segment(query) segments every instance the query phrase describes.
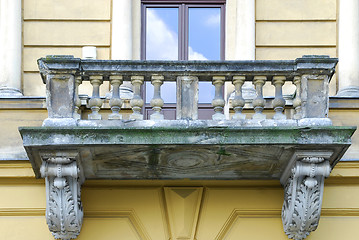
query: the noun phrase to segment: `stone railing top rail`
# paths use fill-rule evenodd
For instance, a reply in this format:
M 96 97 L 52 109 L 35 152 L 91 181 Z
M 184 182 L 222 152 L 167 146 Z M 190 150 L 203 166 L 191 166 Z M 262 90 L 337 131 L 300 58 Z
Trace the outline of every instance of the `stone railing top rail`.
M 159 61 L 121 60 L 92 60 L 76 58 L 70 55 L 51 55 L 38 59 L 39 70 L 45 83 L 45 74 L 58 73 L 70 73 L 83 76 L 102 75 L 108 76 L 121 74 L 125 80 L 134 75 L 140 75 L 145 77 L 145 80 L 150 80 L 151 75 L 158 74 L 163 75 L 167 81 L 175 81 L 177 76 L 187 76 L 194 75 L 198 77 L 200 81 L 212 81 L 211 76 L 216 75 L 229 77 L 235 75 L 246 75 L 246 80 L 251 81 L 253 76 L 264 75 L 269 76 L 286 75 L 288 81 L 292 77 L 304 74 L 314 74 L 329 75 L 330 78 L 334 73 L 338 59 L 320 55 L 305 55 L 301 58 L 293 60 L 253 60 L 231 61 Z M 226 78 L 227 82 L 232 79 Z
M 145 103 L 150 103 L 153 112 L 150 117 L 151 120 L 164 120 L 164 115 L 162 109 L 164 102 L 161 96 L 161 86 L 166 81 L 176 81 L 176 119 L 198 119 L 199 81 L 211 81 L 214 86 L 215 95 L 212 101 L 214 113 L 211 118 L 217 121 L 229 119 L 229 106 L 223 91 L 225 81 L 231 81 L 235 89 L 233 99 L 231 103 L 234 111 L 233 120 L 244 120 L 249 117 L 242 113 L 245 102 L 244 96 L 246 89 L 243 88 L 245 81 L 252 81 L 254 88 L 249 89 L 255 92 L 251 99 L 254 113 L 251 117 L 255 122 L 268 119 L 263 112 L 266 102 L 263 93 L 263 86 L 269 82 L 275 87 L 274 93 L 275 97 L 271 104 L 275 113 L 273 117 L 275 121 L 292 119 L 297 120 L 305 118 L 320 118 L 320 123 L 331 124 L 330 120 L 321 118 L 327 118 L 329 102 L 328 92 L 329 82 L 334 73 L 338 59 L 313 55 L 291 60 L 275 61 L 271 60 L 261 61 L 256 60 L 248 61 L 147 61 L 125 60 L 86 60 L 65 55 L 61 56 L 51 55 L 37 60 L 43 81 L 47 86 L 47 106 L 50 121 L 45 120 L 44 125 L 53 125 L 54 119 L 62 124 L 66 118 L 73 122 L 77 119 L 85 120 L 79 113 L 81 102 L 79 95 L 79 88 L 83 81 L 89 81 L 92 86 L 93 93 L 87 104 L 92 111 L 88 116 L 88 120 L 102 120 L 101 109 L 103 101 L 100 97 L 100 87 L 104 81 L 108 81 L 112 88 L 110 103 L 112 114 L 108 115 L 108 120 L 123 119 L 121 111 L 122 104 L 120 88 L 124 81 L 130 81 L 133 92 L 133 96 L 130 101 L 133 113 L 129 116 L 130 120 L 144 120 L 143 107 Z M 286 81 L 291 81 L 296 88 L 293 101 L 294 114 L 288 116 L 284 113 L 286 102 L 283 96 L 283 87 Z M 141 95 L 141 87 L 145 81 L 150 81 L 153 86 L 153 97 L 150 102 Z

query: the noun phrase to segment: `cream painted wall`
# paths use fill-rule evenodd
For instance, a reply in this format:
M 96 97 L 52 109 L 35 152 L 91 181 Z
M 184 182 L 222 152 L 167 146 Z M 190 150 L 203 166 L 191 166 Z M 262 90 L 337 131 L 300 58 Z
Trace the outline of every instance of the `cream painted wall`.
M 52 5 L 45 1 L 24 0 L 24 43 L 23 58 L 24 62 L 23 75 L 24 95 L 45 96 L 45 91 L 37 74 L 37 69 L 34 59 L 50 54 L 70 54 L 80 58 L 81 47 L 87 45 L 97 45 L 98 59 L 140 59 L 140 0 L 124 1 L 114 0 L 113 5 L 111 0 L 98 0 L 89 2 L 82 0 L 65 10 L 66 6 L 70 5 L 70 1 L 66 1 L 57 7 L 58 11 L 53 13 Z M 226 59 L 230 60 L 239 59 L 294 59 L 306 54 L 329 55 L 336 58 L 336 40 L 337 36 L 336 27 L 336 17 L 337 9 L 335 0 L 306 1 L 293 0 L 285 3 L 281 1 L 249 0 L 244 1 L 234 0 L 228 0 L 226 6 Z M 330 87 L 332 96 L 336 93 L 336 80 L 334 77 Z M 127 14 L 121 14 L 122 18 L 115 15 L 124 7 L 128 8 Z M 127 42 L 132 42 L 132 51 L 122 46 Z M 253 16 L 241 12 L 253 12 Z M 255 25 L 249 20 L 255 17 Z M 127 27 L 131 22 L 132 28 Z
M 147 239 L 160 240 L 177 239 L 182 236 L 192 239 L 202 240 L 223 239 L 229 240 L 246 239 L 266 239 L 270 240 L 287 239 L 282 230 L 280 215 L 283 198 L 283 190 L 278 181 L 184 181 L 87 181 L 84 186 L 82 195 L 85 211 L 84 225 L 79 239 Z M 45 96 L 44 87 L 38 73 L 35 60 L 48 54 L 70 54 L 81 58 L 81 47 L 85 45 L 93 45 L 97 47 L 98 59 L 117 58 L 112 54 L 114 50 L 113 25 L 114 3 L 110 0 L 78 1 L 63 0 L 54 7 L 54 2 L 46 0 L 23 0 L 23 78 L 24 94 L 28 96 Z M 255 0 L 255 35 L 251 42 L 255 44 L 255 58 L 260 60 L 265 59 L 293 59 L 305 54 L 326 54 L 333 57 L 337 56 L 337 11 L 336 0 L 294 0 L 290 1 L 274 0 Z M 0 229 L 1 237 L 7 240 L 30 239 L 43 240 L 53 239 L 49 232 L 44 217 L 45 205 L 45 194 L 44 181 L 35 179 L 30 164 L 26 161 L 0 161 Z M 307 239 L 320 240 L 356 239 L 359 234 L 359 164 L 355 162 L 341 162 L 333 171 L 326 183 L 321 221 L 318 230 L 310 235 Z M 2 101 L 0 111 L 1 132 L 0 143 L 0 156 L 9 156 L 7 160 L 24 157 L 20 136 L 17 130 L 18 126 L 40 126 L 46 115 L 44 101 L 26 100 L 16 102 Z M 239 0 L 228 0 L 226 15 L 226 59 L 236 59 L 240 54 L 236 51 L 239 40 L 240 35 L 236 23 L 240 10 Z M 140 0 L 131 1 L 132 7 L 132 30 L 126 37 L 132 38 L 132 50 L 127 54 L 134 59 L 140 59 Z M 359 113 L 357 109 L 332 109 L 330 115 L 335 125 L 358 125 L 357 121 Z M 353 145 L 345 157 L 357 159 L 359 146 L 358 133 L 353 137 Z M 331 84 L 332 94 L 336 93 L 336 80 Z M 89 86 L 83 93 L 91 93 Z
M 82 196 L 85 212 L 83 227 L 80 235 L 77 239 L 95 240 L 130 239 L 149 239 L 164 240 L 181 238 L 202 240 L 215 239 L 256 239 L 283 240 L 287 239 L 282 230 L 280 217 L 283 198 L 283 190 L 278 181 L 172 181 L 95 181 L 88 180 L 83 187 Z M 2 195 L 0 199 L 0 229 L 2 236 L 7 240 L 29 239 L 44 240 L 53 239 L 48 231 L 44 216 L 45 208 L 45 195 L 44 180 L 35 180 L 30 164 L 24 161 L 15 163 L 10 161 L 0 163 L 0 188 Z M 320 223 L 317 231 L 313 232 L 307 239 L 320 240 L 355 239 L 359 232 L 356 226 L 359 222 L 359 184 L 352 179 L 359 177 L 359 163 L 340 162 L 326 182 L 323 205 Z

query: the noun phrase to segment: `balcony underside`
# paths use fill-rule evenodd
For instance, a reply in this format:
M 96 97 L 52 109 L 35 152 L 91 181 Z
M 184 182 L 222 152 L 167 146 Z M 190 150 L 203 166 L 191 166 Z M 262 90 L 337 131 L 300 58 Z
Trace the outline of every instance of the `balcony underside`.
M 335 165 L 350 145 L 350 137 L 356 128 L 327 126 L 317 127 L 280 126 L 274 127 L 243 127 L 228 123 L 215 123 L 211 121 L 178 121 L 161 121 L 156 123 L 152 121 L 132 122 L 121 122 L 121 126 L 113 127 L 106 126 L 82 127 L 28 127 L 20 129 L 24 144 L 36 175 L 40 178 L 40 169 L 43 159 L 47 155 L 69 154 L 74 153 L 79 154 L 78 159 L 82 162 L 83 170 L 86 179 L 230 179 L 280 179 L 285 172 L 292 168 L 297 158 L 293 155 L 307 151 L 332 153 L 328 157 L 331 167 Z

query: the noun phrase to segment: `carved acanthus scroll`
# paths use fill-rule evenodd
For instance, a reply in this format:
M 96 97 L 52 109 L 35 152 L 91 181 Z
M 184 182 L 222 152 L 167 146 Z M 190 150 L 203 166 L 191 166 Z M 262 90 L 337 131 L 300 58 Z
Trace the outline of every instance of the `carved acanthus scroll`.
M 324 184 L 324 178 L 329 176 L 331 171 L 331 167 L 328 160 L 323 157 L 304 157 L 301 161 L 297 161 L 295 165 L 291 170 L 291 175 L 287 180 L 285 186 L 285 195 L 282 210 L 282 218 L 284 230 L 288 237 L 295 240 L 300 240 L 304 239 L 313 231 L 317 228 L 320 217 Z
M 82 226 L 83 212 L 82 205 L 80 197 L 81 193 L 81 186 L 84 181 L 84 177 L 81 170 L 81 164 L 72 156 L 43 156 L 43 162 L 41 168 L 41 174 L 46 180 L 46 198 L 47 202 L 46 211 L 46 218 L 49 229 L 55 238 L 65 240 L 76 238 L 79 234 Z

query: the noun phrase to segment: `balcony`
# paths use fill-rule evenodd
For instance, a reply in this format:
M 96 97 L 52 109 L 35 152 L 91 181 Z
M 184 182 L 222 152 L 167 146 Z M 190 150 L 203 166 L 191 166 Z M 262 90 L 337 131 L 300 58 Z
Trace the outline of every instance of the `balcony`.
M 282 217 L 284 230 L 290 239 L 303 239 L 317 227 L 319 221 L 324 181 L 350 145 L 355 128 L 333 126 L 328 114 L 328 84 L 334 73 L 337 59 L 321 56 L 306 56 L 288 61 L 118 61 L 84 60 L 67 56 L 49 56 L 38 60 L 40 72 L 47 89 L 47 101 L 48 117 L 41 127 L 26 127 L 20 129 L 24 145 L 36 175 L 46 179 L 47 195 L 46 219 L 50 230 L 56 238 L 73 239 L 80 233 L 83 213 L 80 197 L 82 183 L 87 179 L 218 179 L 228 180 L 249 179 L 278 179 L 285 189 Z M 212 120 L 198 120 L 198 98 L 199 82 L 212 81 L 215 96 L 212 102 L 213 111 Z M 176 120 L 165 119 L 162 109 L 164 105 L 161 95 L 161 87 L 164 82 L 176 82 Z M 151 82 L 154 90 L 150 104 L 153 110 L 148 120 L 143 120 L 144 99 L 141 94 L 141 86 L 146 82 Z M 134 93 L 132 99 L 122 99 L 120 86 L 124 83 L 131 84 Z M 245 82 L 252 82 L 255 88 L 255 98 L 243 99 Z M 89 82 L 93 92 L 91 98 L 83 98 L 78 94 L 84 82 Z M 230 103 L 224 98 L 223 89 L 226 84 L 233 84 L 235 90 Z M 107 99 L 100 97 L 100 86 L 107 82 L 112 87 Z M 282 92 L 285 85 L 293 85 L 294 97 L 285 100 Z M 265 84 L 272 84 L 274 88 L 273 97 L 263 95 Z M 85 109 L 84 102 L 90 111 L 88 115 L 80 111 Z M 101 109 L 104 104 L 106 109 Z

